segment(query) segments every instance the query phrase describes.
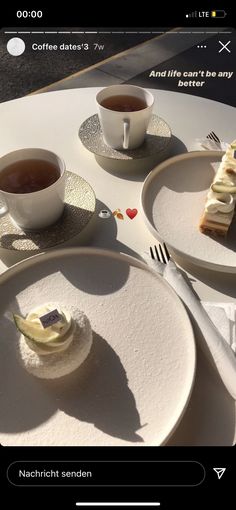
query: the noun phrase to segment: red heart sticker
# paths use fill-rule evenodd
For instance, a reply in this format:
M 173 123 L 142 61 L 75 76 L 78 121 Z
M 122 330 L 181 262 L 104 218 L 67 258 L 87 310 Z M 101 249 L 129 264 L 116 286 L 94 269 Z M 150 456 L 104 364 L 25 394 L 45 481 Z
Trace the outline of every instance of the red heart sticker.
M 135 208 L 133 209 L 128 208 L 127 210 L 126 208 L 126 213 L 127 215 L 131 220 L 134 219 L 138 212 L 139 211 Z

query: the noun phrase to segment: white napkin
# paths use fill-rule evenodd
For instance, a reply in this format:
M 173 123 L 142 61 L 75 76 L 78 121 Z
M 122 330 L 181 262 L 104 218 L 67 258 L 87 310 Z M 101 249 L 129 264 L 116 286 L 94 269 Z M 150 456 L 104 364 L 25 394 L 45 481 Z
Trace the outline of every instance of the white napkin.
M 213 310 L 209 304 L 202 305 L 202 304 L 192 288 L 191 283 L 183 275 L 176 265 L 173 260 L 170 260 L 167 265 L 161 264 L 156 260 L 143 256 L 145 260 L 151 268 L 161 274 L 176 292 L 181 299 L 200 330 L 202 334 L 196 336 L 203 350 L 208 357 L 210 361 L 217 370 L 225 386 L 232 397 L 236 400 L 236 357 L 231 345 L 230 329 L 227 328 L 224 315 L 224 324 L 221 325 L 221 330 L 217 329 L 217 323 L 219 326 L 219 318 L 215 324 L 216 310 Z M 232 343 L 235 343 L 233 339 Z
M 196 150 L 216 150 L 225 152 L 227 149 L 229 145 L 229 143 L 222 141 L 219 143 L 207 138 L 198 138 L 197 140 L 196 138 L 194 145 Z
M 204 351 L 208 356 L 210 360 L 217 369 L 219 374 L 227 389 L 234 399 L 236 400 L 236 359 L 235 354 L 220 332 L 212 321 L 193 290 L 189 281 L 188 283 L 172 260 L 171 259 L 164 269 L 163 276 L 177 293 L 182 300 L 201 331 L 202 335 L 198 336 Z
M 205 309 L 210 318 L 216 327 L 235 353 L 236 353 L 236 305 L 233 303 L 205 302 L 201 301 L 202 305 Z

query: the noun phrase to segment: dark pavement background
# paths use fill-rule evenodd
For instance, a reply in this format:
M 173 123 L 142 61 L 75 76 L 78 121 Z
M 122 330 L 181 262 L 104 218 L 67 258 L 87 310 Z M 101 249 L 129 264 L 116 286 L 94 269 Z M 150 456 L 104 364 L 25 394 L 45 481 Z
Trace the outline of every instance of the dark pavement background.
M 0 33 L 0 102 L 9 100 L 21 97 L 90 66 L 120 52 L 155 37 L 151 35 L 134 34 L 121 35 L 117 34 L 113 35 L 89 34 L 58 34 L 16 35 L 4 34 L 3 29 Z M 70 43 L 77 44 L 88 42 L 92 51 L 33 51 L 31 48 L 31 42 L 41 43 L 48 42 L 52 44 Z M 6 47 L 7 41 L 12 37 L 20 37 L 26 42 L 26 50 L 21 56 L 15 57 L 8 54 Z M 93 43 L 97 43 L 105 46 L 103 51 L 93 50 Z M 50 31 L 50 28 L 43 28 L 39 30 Z M 85 29 L 76 28 L 77 31 Z M 64 27 L 59 30 L 66 30 Z M 73 27 L 67 30 L 72 31 Z
M 143 69 L 146 69 L 146 56 L 151 49 L 151 39 L 158 37 L 152 34 L 34 34 L 16 35 L 4 34 L 3 29 L 0 33 L 0 102 L 18 98 L 42 88 L 96 64 L 100 64 L 109 57 L 114 56 L 125 50 L 131 49 L 130 55 L 125 57 L 127 67 L 131 61 L 132 48 L 146 41 L 145 50 L 135 55 Z M 176 55 L 166 59 L 159 64 L 135 76 L 135 67 L 130 79 L 126 82 L 146 87 L 175 91 L 207 98 L 231 105 L 236 107 L 236 31 L 231 29 L 232 33 L 206 36 L 205 43 L 207 48 L 201 49 L 195 44 L 188 50 L 180 52 L 176 49 Z M 227 72 L 234 71 L 232 78 L 193 78 L 191 80 L 206 81 L 203 87 L 178 87 L 179 79 L 183 82 L 192 78 L 161 78 L 150 77 L 150 71 L 165 71 L 176 69 L 182 72 L 186 70 L 191 71 L 204 70 L 202 71 Z M 33 42 L 40 44 L 47 42 L 51 44 L 89 44 L 89 51 L 84 50 L 58 51 L 33 51 L 31 47 Z M 20 37 L 26 42 L 26 50 L 20 57 L 14 57 L 8 54 L 6 47 L 7 41 L 12 37 Z M 119 76 L 119 61 L 114 61 L 113 67 L 107 66 L 103 78 L 109 82 L 115 67 L 114 80 Z M 85 73 L 82 81 L 77 80 L 73 86 L 96 86 L 100 85 L 92 73 L 92 79 L 87 78 Z M 157 63 L 163 55 L 169 55 L 165 51 L 165 37 L 157 45 Z M 224 50 L 220 52 L 221 46 L 219 40 L 226 44 L 230 40 L 228 47 L 231 51 Z M 77 27 L 73 29 L 60 28 L 60 31 L 86 30 Z M 94 50 L 94 43 L 105 47 L 101 50 Z M 41 28 L 42 31 L 57 30 L 48 28 Z M 177 37 L 189 37 L 182 35 L 177 35 Z M 60 88 L 64 88 L 63 82 Z

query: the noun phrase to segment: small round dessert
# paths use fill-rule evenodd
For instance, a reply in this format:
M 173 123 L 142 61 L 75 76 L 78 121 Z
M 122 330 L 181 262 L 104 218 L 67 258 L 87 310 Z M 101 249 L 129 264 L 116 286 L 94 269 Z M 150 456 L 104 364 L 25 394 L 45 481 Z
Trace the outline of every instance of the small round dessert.
M 22 333 L 19 339 L 18 350 L 21 363 L 27 371 L 38 378 L 51 379 L 59 378 L 69 374 L 78 368 L 86 359 L 91 349 L 92 343 L 92 329 L 88 318 L 83 312 L 74 307 L 70 307 L 70 313 L 58 304 L 52 303 L 48 303 L 36 308 L 29 313 L 25 319 L 19 316 L 14 316 L 15 322 L 17 327 Z M 61 318 L 58 322 L 44 329 L 39 318 L 53 311 L 57 310 Z

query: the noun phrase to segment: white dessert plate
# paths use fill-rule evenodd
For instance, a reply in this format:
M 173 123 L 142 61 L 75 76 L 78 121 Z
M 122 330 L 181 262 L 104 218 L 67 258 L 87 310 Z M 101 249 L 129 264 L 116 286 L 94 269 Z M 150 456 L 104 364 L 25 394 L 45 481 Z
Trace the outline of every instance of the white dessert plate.
M 195 346 L 193 333 L 188 316 L 180 300 L 167 283 L 143 263 L 129 256 L 93 248 L 68 248 L 34 256 L 17 264 L 0 276 L 0 329 L 1 333 L 0 350 L 0 405 L 1 409 L 0 442 L 4 445 L 81 445 L 85 446 L 158 445 L 165 443 L 178 424 L 189 401 L 195 375 Z M 87 359 L 81 367 L 71 375 L 52 381 L 40 380 L 28 374 L 21 366 L 16 356 L 16 345 L 18 334 L 12 320 L 12 312 L 23 314 L 40 304 L 51 300 L 69 308 L 73 305 L 84 311 L 89 318 L 94 332 L 93 346 Z
M 151 232 L 158 240 L 166 242 L 171 250 L 182 257 L 187 258 L 191 262 L 203 267 L 219 271 L 236 272 L 236 218 L 234 218 L 228 234 L 226 238 L 200 233 L 199 224 L 204 208 L 207 193 L 215 172 L 223 156 L 223 152 L 217 151 L 199 151 L 176 156 L 165 161 L 156 167 L 147 177 L 143 185 L 141 196 L 142 209 L 146 224 Z

